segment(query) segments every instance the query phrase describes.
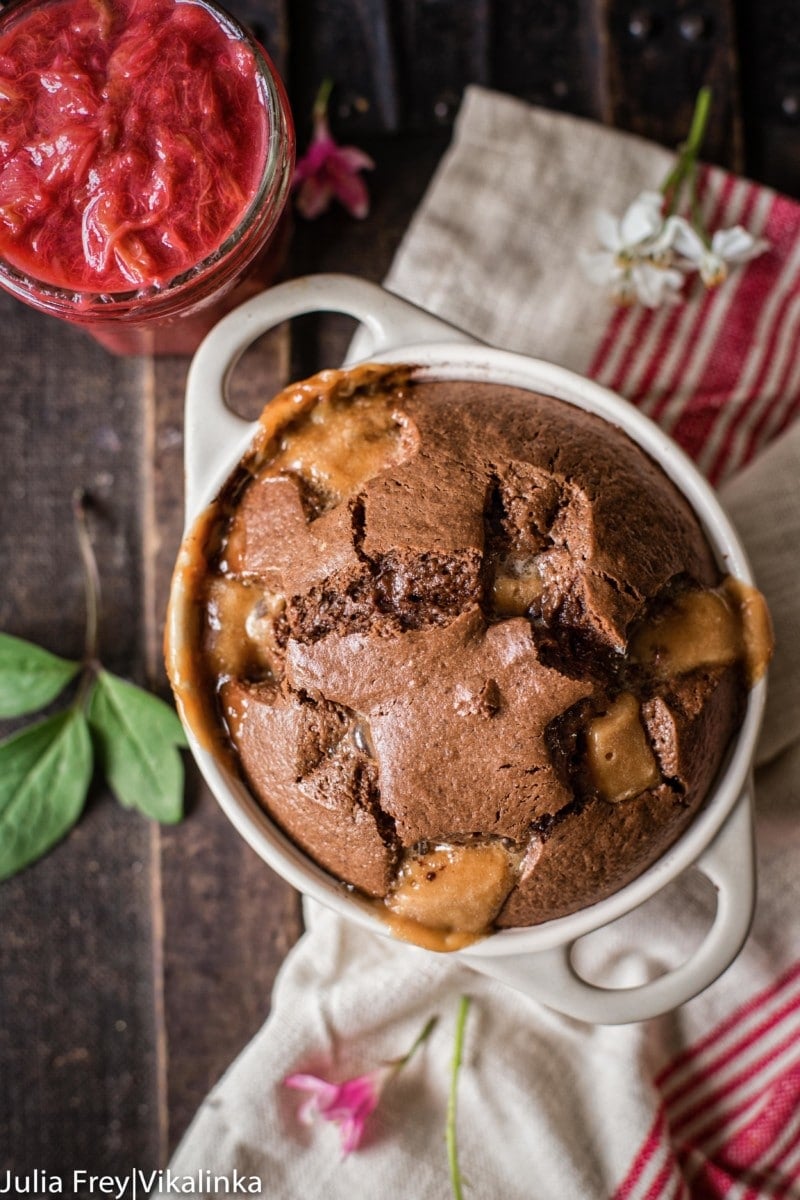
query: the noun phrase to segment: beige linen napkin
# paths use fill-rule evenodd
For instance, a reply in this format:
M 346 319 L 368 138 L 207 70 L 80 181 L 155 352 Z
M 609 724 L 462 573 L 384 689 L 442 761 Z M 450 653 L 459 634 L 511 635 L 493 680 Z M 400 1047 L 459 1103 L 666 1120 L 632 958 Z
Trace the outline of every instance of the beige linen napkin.
M 613 385 L 664 422 L 715 478 L 730 477 L 722 496 L 751 553 L 757 578 L 771 603 L 778 640 L 758 775 L 758 847 L 761 890 L 754 931 L 740 959 L 706 993 L 667 1017 L 636 1026 L 595 1028 L 563 1017 L 445 957 L 374 937 L 314 904 L 306 904 L 308 931 L 288 957 L 275 986 L 271 1018 L 204 1102 L 171 1164 L 174 1173 L 258 1176 L 262 1195 L 272 1198 L 408 1197 L 435 1200 L 450 1196 L 444 1140 L 444 1115 L 456 1004 L 462 992 L 473 998 L 458 1098 L 458 1128 L 468 1197 L 537 1200 L 793 1194 L 800 1166 L 800 890 L 796 859 L 800 773 L 800 616 L 795 559 L 800 542 L 800 425 L 763 450 L 792 420 L 799 389 L 790 348 L 799 322 L 798 209 L 779 196 L 714 170 L 705 172 L 704 207 L 718 225 L 742 222 L 769 237 L 774 248 L 712 296 L 696 293 L 671 310 L 614 312 L 579 272 L 577 250 L 594 245 L 593 212 L 598 203 L 618 215 L 640 188 L 657 186 L 671 158 L 665 151 L 630 137 L 474 88 L 467 93 L 451 145 L 405 238 L 388 278 L 389 287 L 491 343 L 549 358 Z M 690 873 L 639 910 L 589 940 L 583 959 L 593 978 L 618 984 L 639 982 L 682 960 L 701 937 L 714 906 L 707 883 Z M 287 1073 L 308 1070 L 339 1082 L 403 1053 L 432 1012 L 442 1017 L 429 1042 L 385 1091 L 361 1148 L 342 1162 L 334 1126 L 303 1127 L 296 1118 L 301 1098 L 280 1083 Z

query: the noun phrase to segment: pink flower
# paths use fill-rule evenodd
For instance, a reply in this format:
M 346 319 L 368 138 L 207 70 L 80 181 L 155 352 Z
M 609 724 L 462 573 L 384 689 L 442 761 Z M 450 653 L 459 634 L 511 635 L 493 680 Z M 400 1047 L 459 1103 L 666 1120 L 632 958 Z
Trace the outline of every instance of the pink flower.
M 363 1136 L 366 1121 L 377 1106 L 384 1086 L 393 1071 L 393 1067 L 385 1067 L 336 1085 L 314 1075 L 299 1073 L 284 1078 L 285 1086 L 308 1092 L 309 1096 L 299 1109 L 298 1117 L 304 1124 L 311 1125 L 317 1115 L 338 1125 L 340 1129 L 342 1149 L 344 1157 L 357 1148 Z
M 327 210 L 335 197 L 354 218 L 365 218 L 369 210 L 369 196 L 365 183 L 358 172 L 374 168 L 374 162 L 367 154 L 353 146 L 340 146 L 331 135 L 327 115 L 328 101 L 332 87 L 331 81 L 326 80 L 321 86 L 313 110 L 313 133 L 311 142 L 305 154 L 296 164 L 292 187 L 297 191 L 296 204 L 300 214 L 311 220 Z
M 378 1104 L 384 1087 L 411 1059 L 419 1047 L 427 1040 L 437 1021 L 437 1017 L 431 1017 L 406 1054 L 372 1071 L 337 1084 L 310 1073 L 294 1073 L 282 1080 L 285 1086 L 310 1093 L 298 1111 L 298 1118 L 305 1124 L 312 1124 L 317 1116 L 339 1126 L 343 1156 L 358 1148 L 363 1136 L 366 1122 Z

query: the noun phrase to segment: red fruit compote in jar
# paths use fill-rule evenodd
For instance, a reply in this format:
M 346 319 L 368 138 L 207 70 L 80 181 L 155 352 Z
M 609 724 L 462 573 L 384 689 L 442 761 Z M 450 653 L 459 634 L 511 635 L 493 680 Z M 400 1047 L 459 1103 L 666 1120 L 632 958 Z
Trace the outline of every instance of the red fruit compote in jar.
M 25 0 L 0 17 L 0 283 L 35 307 L 84 325 L 114 351 L 191 350 L 216 316 L 213 306 L 235 283 L 272 237 L 288 193 L 293 163 L 293 130 L 283 89 L 262 49 L 231 17 L 205 0 Z

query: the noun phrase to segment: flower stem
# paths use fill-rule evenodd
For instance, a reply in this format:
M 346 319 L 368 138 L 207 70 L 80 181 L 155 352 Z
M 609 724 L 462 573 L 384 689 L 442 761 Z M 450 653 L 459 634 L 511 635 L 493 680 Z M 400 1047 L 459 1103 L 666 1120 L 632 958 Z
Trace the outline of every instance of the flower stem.
M 708 86 L 704 86 L 699 91 L 696 99 L 695 106 L 689 133 L 683 148 L 684 152 L 694 161 L 698 156 L 704 140 L 709 117 L 712 97 L 712 91 Z
M 698 193 L 698 175 L 696 161 L 692 166 L 689 174 L 690 186 L 690 223 L 702 239 L 706 247 L 710 247 L 710 239 L 701 210 Z
M 312 112 L 312 116 L 315 121 L 323 120 L 327 115 L 328 106 L 331 94 L 335 83 L 331 77 L 326 77 L 321 83 L 314 101 Z
M 458 1161 L 457 1133 L 456 1126 L 457 1088 L 459 1074 L 462 1062 L 464 1034 L 470 999 L 467 995 L 460 998 L 456 1022 L 455 1038 L 451 1068 L 451 1077 L 446 1120 L 446 1140 L 451 1183 L 455 1200 L 463 1200 L 463 1182 Z
M 710 112 L 712 93 L 710 87 L 704 86 L 698 91 L 688 136 L 678 149 L 678 158 L 673 168 L 669 171 L 660 188 L 661 193 L 665 197 L 666 207 L 665 216 L 671 216 L 677 208 L 686 180 L 695 173 L 696 162 L 704 140 Z
M 392 1062 L 393 1073 L 395 1074 L 405 1067 L 419 1048 L 429 1037 L 438 1021 L 438 1016 L 434 1014 L 426 1023 L 409 1049 L 402 1057 Z
M 72 497 L 72 504 L 77 540 L 84 572 L 86 617 L 83 663 L 83 673 L 74 703 L 75 708 L 80 708 L 86 699 L 98 669 L 100 590 L 100 577 L 89 530 L 86 513 L 86 494 L 77 488 Z

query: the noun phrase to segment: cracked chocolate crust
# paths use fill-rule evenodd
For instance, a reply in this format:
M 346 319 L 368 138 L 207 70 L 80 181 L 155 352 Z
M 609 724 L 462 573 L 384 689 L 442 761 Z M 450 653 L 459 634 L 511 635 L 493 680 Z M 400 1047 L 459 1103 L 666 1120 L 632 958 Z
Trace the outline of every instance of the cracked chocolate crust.
M 562 402 L 510 387 L 480 383 L 415 381 L 408 373 L 371 367 L 359 372 L 326 372 L 302 385 L 302 403 L 293 407 L 281 397 L 265 410 L 263 437 L 220 496 L 198 599 L 206 617 L 201 639 L 207 683 L 217 696 L 217 713 L 248 784 L 268 812 L 299 845 L 336 877 L 375 898 L 387 895 L 404 854 L 425 844 L 500 839 L 523 864 L 496 923 L 503 926 L 535 924 L 597 901 L 635 877 L 673 842 L 702 803 L 741 714 L 747 687 L 740 666 L 693 672 L 677 682 L 656 680 L 628 654 L 631 630 L 678 591 L 717 586 L 720 575 L 690 506 L 656 465 L 621 430 Z M 659 783 L 620 803 L 603 799 L 587 765 L 587 728 L 623 694 L 634 695 Z M 224 654 L 215 588 L 239 588 L 226 619 L 238 652 Z M 330 438 L 304 433 L 315 411 Z

